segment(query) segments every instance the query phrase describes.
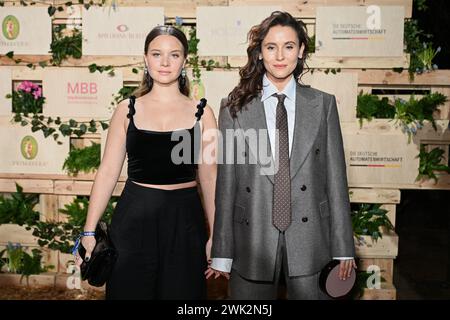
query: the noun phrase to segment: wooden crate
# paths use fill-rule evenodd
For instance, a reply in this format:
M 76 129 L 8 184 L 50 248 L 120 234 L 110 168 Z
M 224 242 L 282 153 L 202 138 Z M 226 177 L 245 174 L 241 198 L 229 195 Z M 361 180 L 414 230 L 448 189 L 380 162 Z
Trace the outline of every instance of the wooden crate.
M 358 122 L 350 123 L 341 123 L 346 159 L 348 180 L 351 187 L 390 188 L 413 189 L 450 189 L 450 175 L 441 173 L 437 185 L 431 180 L 415 181 L 418 174 L 419 160 L 418 155 L 421 144 L 450 144 L 450 130 L 448 130 L 448 120 L 437 120 L 437 132 L 432 128 L 431 123 L 426 123 L 424 128 L 420 129 L 409 144 L 407 135 L 402 132 L 400 128 L 396 127 L 392 121 L 380 119 L 376 119 L 369 122 L 365 121 L 361 129 Z
M 398 254 L 398 243 L 399 239 L 397 234 L 393 231 L 388 231 L 390 232 L 383 233 L 381 238 L 377 240 L 373 240 L 371 236 L 361 236 L 355 237 L 355 245 L 356 253 L 357 257 L 362 258 L 395 258 Z
M 381 277 L 385 280 L 386 283 L 393 283 L 393 281 L 394 259 L 390 258 L 362 258 L 358 260 L 358 271 L 367 271 L 370 266 L 376 266 L 380 268 Z
M 379 289 L 367 289 L 369 288 L 364 289 L 364 291 L 363 296 L 359 299 L 362 300 L 396 300 L 396 290 L 395 286 L 391 283 L 385 283 L 381 282 L 381 288 Z
M 365 203 L 382 204 L 381 208 L 388 211 L 387 215 L 393 226 L 395 226 L 396 218 L 396 204 L 400 203 L 400 190 L 396 189 L 380 189 L 358 188 L 350 188 L 349 190 L 351 203 Z
M 21 286 L 19 285 L 28 286 L 47 286 L 54 287 L 56 279 L 56 273 L 48 272 L 49 273 L 44 273 L 37 275 L 30 275 L 28 280 L 24 277 L 23 277 L 19 274 L 4 273 L 0 274 L 0 287 L 7 286 Z

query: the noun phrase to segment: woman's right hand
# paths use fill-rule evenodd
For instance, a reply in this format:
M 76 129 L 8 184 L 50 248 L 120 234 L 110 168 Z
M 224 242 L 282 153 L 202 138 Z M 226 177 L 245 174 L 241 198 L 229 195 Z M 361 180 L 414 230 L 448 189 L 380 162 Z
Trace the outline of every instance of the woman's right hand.
M 96 244 L 96 241 L 94 236 L 83 236 L 81 239 L 81 245 L 85 248 L 86 252 L 85 257 L 85 261 L 88 262 L 91 256 L 93 250 Z M 80 256 L 78 251 L 77 250 L 75 261 L 77 266 L 81 266 L 83 260 Z

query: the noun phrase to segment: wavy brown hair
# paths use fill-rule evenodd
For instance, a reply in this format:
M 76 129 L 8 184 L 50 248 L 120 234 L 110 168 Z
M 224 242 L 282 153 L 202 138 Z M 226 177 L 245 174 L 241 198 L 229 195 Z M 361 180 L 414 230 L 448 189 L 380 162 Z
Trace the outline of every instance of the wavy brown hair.
M 182 43 L 183 49 L 183 55 L 186 60 L 188 53 L 188 42 L 186 37 L 184 33 L 179 29 L 175 27 L 171 26 L 157 26 L 150 31 L 146 38 L 144 46 L 144 54 L 147 55 L 148 51 L 149 45 L 157 36 L 162 35 L 170 35 L 175 37 Z M 152 90 L 153 84 L 153 79 L 151 78 L 149 73 L 144 74 L 139 87 L 132 93 L 137 97 L 143 96 Z M 184 78 L 180 75 L 178 78 L 178 83 L 180 92 L 186 96 L 189 96 L 189 81 L 186 75 Z
M 263 76 L 266 71 L 262 60 L 258 60 L 261 52 L 261 47 L 263 40 L 266 36 L 270 28 L 278 25 L 283 26 L 288 26 L 292 28 L 296 31 L 298 38 L 300 47 L 304 45 L 303 57 L 298 59 L 297 65 L 293 73 L 297 81 L 304 69 L 304 62 L 307 55 L 307 51 L 309 40 L 305 25 L 302 21 L 298 21 L 287 12 L 275 11 L 269 17 L 265 19 L 258 25 L 252 27 L 247 36 L 249 44 L 247 49 L 248 61 L 246 65 L 239 70 L 240 82 L 232 91 L 228 96 L 228 101 L 226 107 L 230 107 L 230 112 L 233 117 L 236 117 L 236 113 L 240 111 L 242 107 L 256 97 L 262 89 L 262 82 Z

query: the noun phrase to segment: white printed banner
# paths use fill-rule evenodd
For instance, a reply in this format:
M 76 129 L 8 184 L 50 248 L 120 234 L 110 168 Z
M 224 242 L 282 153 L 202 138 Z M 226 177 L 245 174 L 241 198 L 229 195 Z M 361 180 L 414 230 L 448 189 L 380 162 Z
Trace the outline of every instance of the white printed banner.
M 316 26 L 315 55 L 320 56 L 378 57 L 397 57 L 403 55 L 404 16 L 405 12 L 404 6 L 384 6 L 370 5 L 372 6 L 328 7 L 318 7 L 316 11 Z
M 1 7 L 0 12 L 0 20 L 2 31 L 0 34 L 0 54 L 5 54 L 12 51 L 16 54 L 44 55 L 48 55 L 52 38 L 51 19 L 47 11 L 47 7 L 9 7 Z
M 30 126 L 23 127 L 19 124 L 10 124 L 10 117 L 2 117 L 0 120 L 0 135 L 3 139 L 0 139 L 0 152 L 3 156 L 0 159 L 0 172 L 5 173 L 31 173 L 54 174 L 64 174 L 63 165 L 66 158 L 69 152 L 69 137 L 60 136 L 58 140 L 64 143 L 60 145 L 54 140 L 52 136 L 45 138 L 42 132 L 38 131 L 33 133 Z
M 164 24 L 164 7 L 125 7 L 121 6 L 114 9 L 107 7 L 90 7 L 89 10 L 83 9 L 82 15 L 83 19 L 83 55 L 102 55 L 125 56 L 140 56 L 144 54 L 145 39 L 150 30 L 156 26 Z
M 44 70 L 43 83 L 43 89 L 46 100 L 43 111 L 44 115 L 50 116 L 73 117 L 105 118 L 109 119 L 111 117 L 113 110 L 111 103 L 114 99 L 114 95 L 118 93 L 123 84 L 122 74 L 119 70 L 115 70 L 115 76 L 110 76 L 105 73 L 90 73 L 88 69 L 66 68 L 53 69 L 49 68 Z
M 212 6 L 208 7 L 197 7 L 197 36 L 200 40 L 198 45 L 199 55 L 204 56 L 247 56 L 246 50 L 248 45 L 247 40 L 247 35 L 252 26 L 260 24 L 266 18 L 274 11 L 281 9 L 277 6 L 239 6 L 227 7 Z

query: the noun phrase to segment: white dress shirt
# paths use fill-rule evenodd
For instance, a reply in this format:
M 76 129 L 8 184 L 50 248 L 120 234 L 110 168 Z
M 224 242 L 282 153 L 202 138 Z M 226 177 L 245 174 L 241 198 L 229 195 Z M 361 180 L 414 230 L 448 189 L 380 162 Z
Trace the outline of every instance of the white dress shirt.
M 268 134 L 272 152 L 273 155 L 273 152 L 275 144 L 276 120 L 276 111 L 278 100 L 273 94 L 282 94 L 286 95 L 286 99 L 284 100 L 284 104 L 287 111 L 289 146 L 289 156 L 291 154 L 294 132 L 296 101 L 296 79 L 292 76 L 282 91 L 279 91 L 275 85 L 269 80 L 266 74 L 263 77 L 263 85 L 261 101 L 263 102 Z M 213 258 L 212 261 L 211 267 L 216 270 L 230 273 L 233 259 L 225 258 Z M 332 259 L 343 260 L 353 259 L 353 257 L 335 257 Z

